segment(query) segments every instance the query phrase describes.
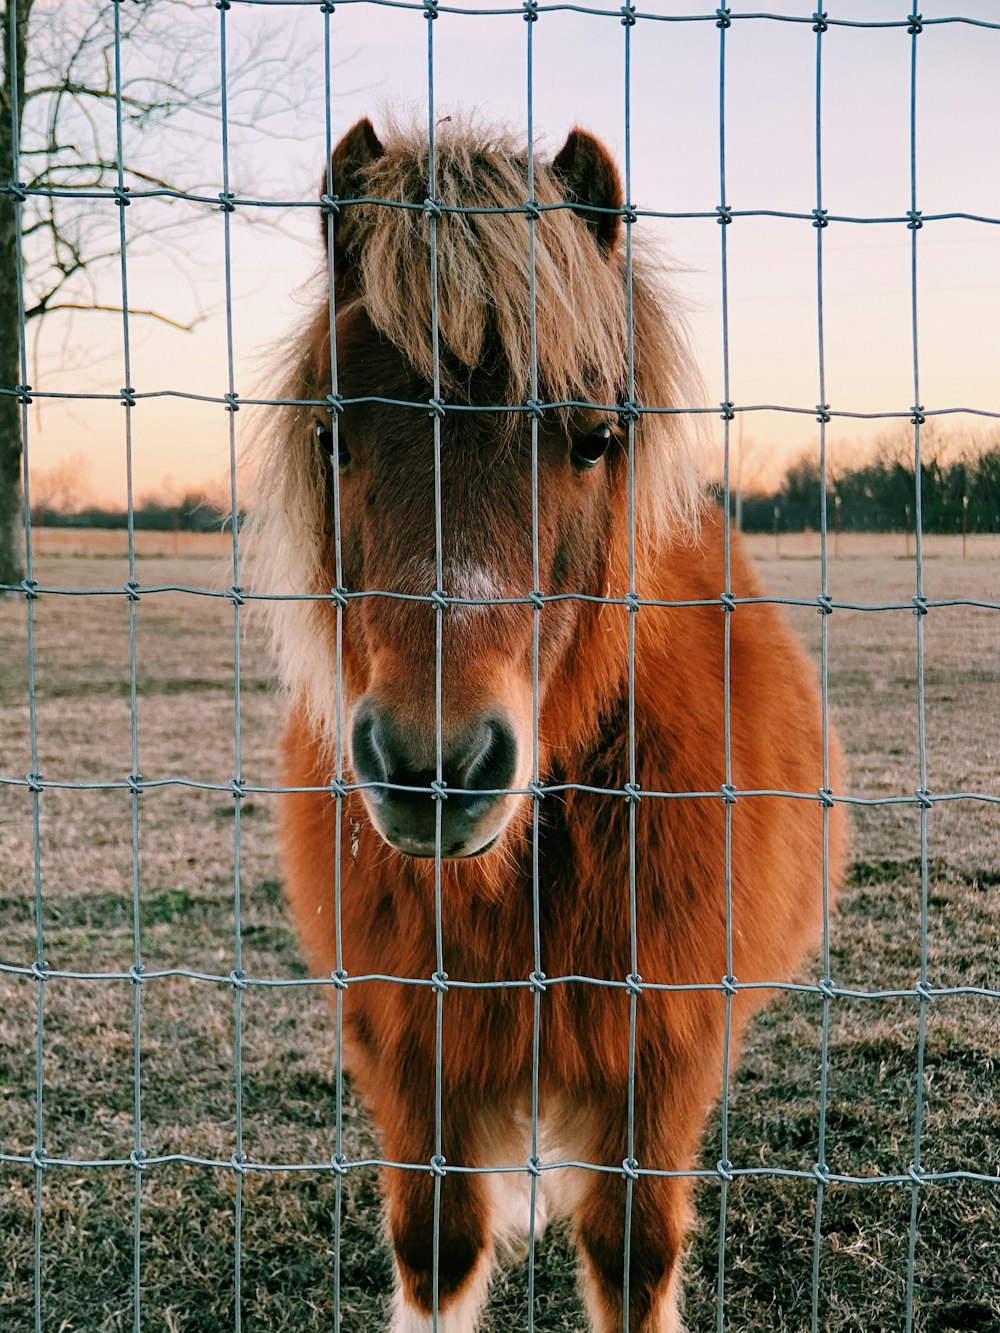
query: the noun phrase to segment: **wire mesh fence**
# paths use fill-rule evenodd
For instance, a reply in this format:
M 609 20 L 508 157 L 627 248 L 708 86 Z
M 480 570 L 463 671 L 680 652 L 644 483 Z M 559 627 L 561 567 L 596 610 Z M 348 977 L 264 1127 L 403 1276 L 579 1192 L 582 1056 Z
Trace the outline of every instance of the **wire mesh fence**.
M 343 1186 L 348 1174 L 370 1167 L 432 1174 L 434 1186 L 433 1328 L 438 1328 L 441 1184 L 450 1175 L 519 1175 L 530 1190 L 527 1296 L 523 1327 L 536 1327 L 536 1195 L 545 1173 L 567 1169 L 620 1176 L 625 1192 L 623 1324 L 629 1326 L 630 1223 L 635 1183 L 645 1177 L 682 1176 L 715 1184 L 719 1213 L 714 1321 L 719 1330 L 729 1326 L 727 1224 L 732 1182 L 761 1177 L 803 1182 L 813 1192 L 810 1328 L 825 1327 L 822 1264 L 825 1204 L 831 1186 L 902 1188 L 910 1194 L 904 1305 L 906 1333 L 919 1324 L 916 1261 L 921 1201 L 945 1184 L 997 1187 L 997 1169 L 984 1160 L 981 1170 L 928 1170 L 923 1153 L 927 1014 L 936 1001 L 961 996 L 1000 1001 L 998 987 L 936 984 L 929 957 L 932 816 L 950 802 L 1000 806 L 1000 794 L 987 790 L 935 790 L 928 762 L 924 638 L 928 614 L 946 606 L 1000 612 L 1000 599 L 926 596 L 921 517 L 921 430 L 930 418 L 960 414 L 998 420 L 1000 413 L 977 405 L 923 405 L 920 384 L 918 280 L 921 232 L 933 222 L 960 219 L 991 229 L 1000 218 L 965 212 L 922 212 L 917 172 L 919 52 L 940 24 L 960 24 L 983 30 L 983 42 L 1000 40 L 1000 23 L 969 17 L 922 18 L 917 12 L 886 21 L 719 10 L 680 15 L 564 4 L 477 8 L 399 0 L 340 0 L 340 5 L 412 10 L 426 19 L 428 181 L 425 201 L 337 197 L 331 176 L 319 201 L 242 198 L 230 188 L 227 33 L 245 5 L 277 3 L 318 10 L 324 41 L 326 161 L 332 161 L 336 101 L 331 4 L 292 0 L 221 0 L 216 4 L 221 98 L 218 195 L 126 186 L 122 88 L 128 49 L 117 37 L 121 4 L 114 4 L 118 183 L 89 193 L 95 208 L 118 209 L 124 386 L 118 394 L 68 394 L 29 385 L 24 295 L 22 219 L 33 198 L 60 192 L 23 186 L 14 104 L 14 155 L 4 193 L 17 229 L 21 379 L 0 391 L 20 404 L 24 459 L 25 578 L 1 590 L 24 598 L 30 772 L 0 775 L 0 784 L 29 794 L 32 815 L 35 957 L 2 959 L 0 972 L 32 983 L 35 991 L 34 1147 L 27 1153 L 0 1148 L 0 1163 L 24 1171 L 33 1191 L 33 1305 L 35 1329 L 47 1327 L 43 1280 L 45 1180 L 52 1172 L 132 1172 L 132 1323 L 136 1331 L 155 1314 L 143 1302 L 144 1181 L 169 1163 L 230 1173 L 234 1189 L 233 1320 L 243 1328 L 243 1193 L 249 1175 L 316 1172 L 334 1181 L 331 1274 L 334 1328 L 346 1327 L 341 1286 Z M 335 221 L 356 206 L 373 204 L 425 215 L 430 235 L 432 393 L 428 400 L 366 399 L 430 417 L 435 473 L 435 590 L 428 596 L 382 588 L 347 589 L 343 573 L 338 468 L 332 466 L 336 584 L 323 594 L 243 585 L 238 484 L 239 411 L 252 406 L 268 412 L 310 408 L 330 413 L 332 457 L 337 458 L 340 413 L 356 401 L 338 393 Z M 471 22 L 484 13 L 524 23 L 528 192 L 517 212 L 526 219 L 531 311 L 529 398 L 500 408 L 449 401 L 442 383 L 437 228 L 446 213 L 474 216 L 496 210 L 443 204 L 436 196 L 435 30 L 439 22 Z M 434 872 L 436 967 L 429 976 L 350 975 L 343 965 L 340 838 L 330 850 L 338 966 L 327 977 L 256 976 L 244 969 L 241 888 L 243 808 L 252 797 L 318 792 L 331 796 L 339 830 L 352 792 L 420 790 L 437 803 Z M 536 29 L 549 12 L 570 12 L 609 23 L 624 62 L 624 205 L 615 211 L 624 229 L 628 338 L 624 396 L 611 403 L 543 400 L 535 324 L 536 228 L 545 211 L 572 207 L 535 201 L 534 46 Z M 725 586 L 715 598 L 672 600 L 642 596 L 636 574 L 636 430 L 645 414 L 722 417 L 724 508 L 731 512 L 730 429 L 740 415 L 766 411 L 815 417 L 819 464 L 820 568 L 815 597 L 738 596 L 731 588 L 729 527 L 725 527 Z M 447 797 L 477 794 L 444 783 L 442 686 L 444 624 L 454 608 L 525 607 L 532 613 L 532 772 L 528 784 L 496 790 L 531 801 L 533 951 L 520 975 L 475 982 L 449 973 L 443 936 L 442 814 Z M 731 862 L 734 812 L 741 803 L 778 797 L 822 807 L 826 848 L 834 808 L 912 808 L 918 821 L 920 963 L 912 985 L 867 989 L 838 983 L 831 955 L 829 876 L 824 853 L 822 952 L 815 980 L 740 982 L 733 965 Z M 219 208 L 226 289 L 227 380 L 216 396 L 133 386 L 128 258 L 129 208 L 162 196 Z M 331 393 L 319 398 L 259 398 L 239 393 L 232 318 L 232 223 L 236 212 L 269 208 L 315 210 L 327 227 Z M 230 460 L 231 580 L 227 588 L 140 581 L 136 560 L 132 479 L 132 415 L 142 400 L 166 396 L 194 399 L 227 411 Z M 32 403 L 39 398 L 103 399 L 122 403 L 128 488 L 128 577 L 123 587 L 48 586 L 36 577 L 31 514 Z M 337 617 L 334 779 L 323 787 L 252 784 L 243 778 L 241 668 L 245 608 L 277 601 L 323 604 Z M 51 780 L 40 771 L 36 698 L 35 615 L 40 600 L 66 597 L 123 598 L 128 613 L 131 771 L 116 780 Z M 343 618 L 352 601 L 390 599 L 433 607 L 436 625 L 435 686 L 436 778 L 426 787 L 355 781 L 351 776 L 341 698 Z M 732 616 L 758 603 L 810 608 L 820 613 L 820 672 L 824 741 L 822 786 L 816 790 L 742 789 L 735 785 L 730 752 Z M 178 773 L 143 773 L 136 643 L 143 604 L 163 594 L 222 600 L 232 611 L 232 772 L 209 782 Z M 726 187 L 727 43 L 734 24 L 806 24 L 815 34 L 815 193 L 812 207 L 798 212 L 732 208 Z M 629 588 L 622 596 L 543 592 L 538 549 L 539 429 L 545 410 L 569 407 L 614 411 L 621 416 L 628 459 Z M 443 553 L 442 430 L 447 418 L 468 410 L 518 412 L 530 423 L 533 586 L 516 597 L 464 597 L 449 594 Z M 670 404 L 637 402 L 632 294 L 632 228 L 648 219 L 713 219 L 718 223 L 722 288 L 722 379 L 720 403 Z M 218 793 L 233 800 L 231 967 L 148 967 L 143 951 L 140 803 L 144 793 L 169 788 Z M 718 203 L 698 213 L 642 208 L 632 203 L 631 134 L 632 52 L 646 24 L 712 24 L 718 31 Z M 731 227 L 747 217 L 781 218 L 814 229 L 817 405 L 738 403 L 730 390 L 728 249 Z M 723 612 L 725 765 L 717 788 L 697 791 L 639 788 L 636 755 L 636 619 L 650 609 L 715 608 Z M 912 403 L 873 414 L 827 402 L 824 344 L 824 239 L 830 225 L 905 227 L 910 236 Z M 640 976 L 636 817 L 645 801 L 722 803 L 725 819 L 726 973 L 712 984 L 659 982 Z M 899 30 L 909 36 L 909 207 L 889 217 L 830 214 L 823 191 L 824 50 L 837 28 Z M 620 787 L 558 782 L 541 764 L 539 734 L 539 632 L 547 606 L 565 600 L 615 606 L 627 612 L 628 780 Z M 433 1154 L 427 1162 L 350 1157 L 344 1140 L 343 1005 L 347 989 L 385 983 L 428 990 L 436 1012 Z M 131 805 L 133 961 L 125 969 L 92 971 L 50 967 L 46 958 L 41 812 L 48 792 L 125 792 Z M 571 790 L 628 804 L 628 903 L 632 963 L 626 976 L 546 975 L 539 846 L 543 801 Z M 828 745 L 830 640 L 836 611 L 913 614 L 919 787 L 883 797 L 833 786 Z M 911 598 L 847 601 L 831 595 L 827 518 L 827 427 L 836 417 L 897 419 L 912 425 L 915 581 Z M 448 994 L 464 989 L 523 991 L 531 996 L 533 1026 L 529 1154 L 522 1165 L 474 1165 L 446 1160 L 443 1149 L 443 1054 Z M 636 1028 L 644 993 L 692 990 L 716 992 L 726 1008 L 719 1161 L 714 1165 L 672 1172 L 643 1163 L 635 1148 Z M 330 992 L 335 1006 L 336 1077 L 328 1157 L 311 1161 L 256 1161 L 244 1143 L 243 1100 L 247 994 L 286 988 Z M 814 1162 L 808 1169 L 732 1161 L 729 1147 L 730 1025 L 734 1000 L 752 989 L 814 996 L 821 1007 Z M 232 993 L 234 1137 L 230 1156 L 150 1152 L 144 1126 L 143 1006 L 149 990 L 167 977 Z M 127 1156 L 89 1159 L 53 1155 L 46 1148 L 46 999 L 52 985 L 83 980 L 132 985 L 132 1148 Z M 547 996 L 560 987 L 620 991 L 629 1011 L 627 1150 L 624 1162 L 546 1160 L 540 1138 L 540 1036 Z M 831 1014 L 839 1001 L 912 1001 L 918 1021 L 910 1149 L 897 1171 L 852 1175 L 829 1166 L 827 1119 Z M 10 62 L 15 63 L 16 3 L 10 0 Z

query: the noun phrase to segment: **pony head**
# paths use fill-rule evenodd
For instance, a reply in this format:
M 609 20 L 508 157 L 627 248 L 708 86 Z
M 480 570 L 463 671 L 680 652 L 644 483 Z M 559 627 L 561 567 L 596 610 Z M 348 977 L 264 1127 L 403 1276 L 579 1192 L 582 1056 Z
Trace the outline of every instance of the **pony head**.
M 338 738 L 376 829 L 395 850 L 413 856 L 470 857 L 493 849 L 529 806 L 522 792 L 548 762 L 548 716 L 575 693 L 579 719 L 595 718 L 611 667 L 587 655 L 602 597 L 629 591 L 629 521 L 635 522 L 633 552 L 689 528 L 698 507 L 698 484 L 672 410 L 683 406 L 687 363 L 677 320 L 637 260 L 625 262 L 620 176 L 603 145 L 576 129 L 551 161 L 533 156 L 531 199 L 527 147 L 450 121 L 438 127 L 432 163 L 426 137 L 399 129 L 381 139 L 364 119 L 336 146 L 331 166 L 334 207 L 323 221 L 328 243 L 327 295 L 307 332 L 287 396 L 329 401 L 329 408 L 298 410 L 275 435 L 263 472 L 256 544 L 272 591 L 343 595 L 339 611 L 332 600 L 278 603 L 278 642 L 285 676 L 327 738 Z M 634 403 L 669 411 L 635 417 Z

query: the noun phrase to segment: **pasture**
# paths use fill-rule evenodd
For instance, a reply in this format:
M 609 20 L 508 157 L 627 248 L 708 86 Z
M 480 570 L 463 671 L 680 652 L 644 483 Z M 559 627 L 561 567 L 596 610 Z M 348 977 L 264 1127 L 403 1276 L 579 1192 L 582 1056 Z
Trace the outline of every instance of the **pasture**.
M 224 977 L 234 968 L 234 799 L 225 791 L 163 785 L 139 797 L 136 843 L 129 791 L 44 790 L 38 805 L 45 963 L 75 973 L 126 972 L 134 960 L 133 857 L 138 856 L 140 957 L 147 973 L 177 968 Z M 136 605 L 138 771 L 148 780 L 177 776 L 223 786 L 234 776 L 233 611 L 227 600 L 165 592 L 143 594 Z M 119 593 L 103 597 L 40 596 L 34 605 L 39 771 L 47 781 L 118 783 L 132 770 L 128 600 Z M 181 1154 L 228 1163 L 235 1149 L 234 990 L 229 984 L 166 976 L 141 985 L 141 1141 L 148 1157 Z M 52 978 L 44 983 L 41 1125 L 48 1159 L 127 1159 L 135 1144 L 133 1070 L 134 986 L 127 981 Z M 242 991 L 242 1129 L 248 1163 L 325 1163 L 334 1151 L 334 1076 L 330 1014 L 318 989 L 250 987 Z M 164 1163 L 142 1171 L 140 1253 L 143 1329 L 207 1333 L 234 1327 L 235 1173 L 230 1167 Z M 837 1175 L 904 1175 L 913 1156 L 918 1000 L 837 998 L 831 1006 L 826 1165 Z M 44 1329 L 113 1333 L 133 1328 L 133 1168 L 49 1165 L 42 1173 L 41 1281 Z M 848 755 L 850 793 L 869 798 L 912 794 L 919 784 L 914 614 L 836 610 L 829 620 L 830 705 Z M 329 1171 L 248 1171 L 242 1176 L 242 1328 L 277 1333 L 332 1328 L 335 1177 Z M 832 929 L 832 975 L 839 986 L 868 991 L 913 988 L 920 966 L 919 821 L 914 805 L 884 805 L 854 812 L 852 873 Z M 810 1171 L 817 1158 L 821 1000 L 815 995 L 786 996 L 756 1021 L 730 1094 L 729 1157 L 735 1165 Z M 960 606 L 931 609 L 925 620 L 928 789 L 998 794 L 1000 718 L 997 611 Z M 809 1326 L 816 1186 L 806 1181 L 763 1176 L 731 1184 L 726 1218 L 725 1327 L 750 1333 L 798 1333 Z M 968 1171 L 1000 1176 L 1000 1001 L 957 995 L 928 1002 L 922 1166 L 926 1172 Z M 1000 987 L 1000 806 L 955 800 L 929 812 L 929 978 L 935 987 Z M 820 1272 L 820 1328 L 840 1333 L 902 1329 L 911 1193 L 909 1185 L 833 1185 L 826 1190 Z M 986 1333 L 1000 1325 L 1000 1181 L 927 1184 L 921 1191 L 916 1258 L 916 1327 L 923 1333 Z M 252 794 L 243 801 L 240 835 L 242 969 L 250 979 L 305 977 L 284 913 L 273 852 L 273 796 Z M 353 1333 L 381 1331 L 391 1279 L 372 1169 L 348 1170 L 343 1182 L 340 1278 L 343 1327 Z M 0 1154 L 28 1155 L 35 1145 L 37 980 L 0 973 Z M 28 968 L 36 958 L 32 794 L 21 786 L 0 788 L 0 962 Z M 0 1324 L 14 1331 L 33 1327 L 34 1171 L 0 1163 Z M 241 668 L 242 776 L 250 787 L 272 785 L 279 714 L 268 653 L 245 610 Z M 832 597 L 860 603 L 907 602 L 915 589 L 902 537 L 845 538 L 829 573 Z M 24 603 L 0 601 L 0 775 L 21 777 L 30 770 Z M 998 600 L 1000 572 L 996 539 L 973 539 L 963 563 L 959 538 L 927 542 L 926 596 Z M 698 1226 L 686 1266 L 686 1318 L 693 1333 L 715 1327 L 720 1186 L 707 1180 L 697 1190 Z M 539 1244 L 535 1328 L 545 1333 L 582 1328 L 566 1237 L 552 1229 Z M 776 596 L 815 598 L 820 586 L 814 542 L 752 540 L 767 589 Z M 128 576 L 123 555 L 80 550 L 41 557 L 35 575 L 42 587 L 120 589 Z M 141 558 L 139 585 L 226 586 L 224 555 Z M 497 1282 L 485 1327 L 492 1333 L 526 1328 L 527 1275 L 523 1264 Z M 347 1099 L 343 1150 L 350 1161 L 375 1152 L 363 1114 Z M 815 608 L 791 608 L 790 619 L 818 660 L 821 622 Z M 720 1158 L 717 1116 L 702 1153 L 709 1168 Z

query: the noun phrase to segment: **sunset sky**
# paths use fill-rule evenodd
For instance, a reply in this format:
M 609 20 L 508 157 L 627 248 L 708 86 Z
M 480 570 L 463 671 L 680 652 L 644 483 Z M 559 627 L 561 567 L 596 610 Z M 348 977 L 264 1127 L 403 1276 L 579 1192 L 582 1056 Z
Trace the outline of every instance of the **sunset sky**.
M 815 206 L 815 36 L 810 25 L 746 19 L 727 31 L 726 202 L 733 208 L 810 212 Z M 714 22 L 664 23 L 640 19 L 632 30 L 632 195 L 638 207 L 712 213 L 719 196 L 719 32 Z M 728 227 L 731 396 L 737 404 L 778 404 L 810 408 L 818 402 L 816 231 L 808 220 L 738 218 Z M 830 29 L 823 39 L 823 194 L 829 213 L 897 217 L 909 208 L 909 91 L 911 39 L 904 29 Z M 827 401 L 838 410 L 903 413 L 913 401 L 908 229 L 898 223 L 864 226 L 833 222 L 823 233 Z M 1000 32 L 950 24 L 927 27 L 918 39 L 917 203 L 924 213 L 961 211 L 1000 218 L 995 130 L 1000 121 Z M 918 236 L 921 400 L 927 409 L 962 406 L 1000 412 L 996 304 L 1000 291 L 1000 226 L 958 220 L 927 222 Z M 173 232 L 171 253 L 137 250 L 129 259 L 130 303 L 187 322 L 200 308 L 207 315 L 190 334 L 138 317 L 132 321 L 133 385 L 139 391 L 171 389 L 219 396 L 228 389 L 222 218 L 183 203 L 192 226 Z M 313 200 L 324 162 L 323 19 L 318 5 L 251 5 L 235 0 L 226 18 L 236 55 L 257 40 L 293 55 L 278 74 L 289 109 L 264 127 L 234 128 L 230 186 L 238 193 L 278 200 Z M 245 397 L 271 391 L 276 350 L 293 340 L 308 311 L 321 254 L 317 212 L 283 207 L 267 214 L 281 230 L 233 224 L 232 280 L 236 389 Z M 600 135 L 621 161 L 624 148 L 624 29 L 615 17 L 543 12 L 534 26 L 534 117 L 542 151 L 556 152 L 575 123 Z M 402 105 L 427 118 L 427 23 L 420 12 L 358 4 L 338 6 L 332 20 L 334 138 L 362 115 Z M 476 108 L 484 120 L 525 126 L 527 25 L 520 15 L 442 14 L 434 23 L 436 113 Z M 217 485 L 227 477 L 228 419 L 223 407 L 164 397 L 142 402 L 133 414 L 135 488 L 138 495 Z M 30 466 L 41 475 L 71 459 L 82 499 L 124 503 L 124 411 L 118 403 L 40 401 L 30 416 Z M 709 404 L 723 399 L 720 226 L 707 220 L 640 220 L 634 234 L 677 268 L 673 281 L 689 304 L 692 334 Z M 38 389 L 68 393 L 117 392 L 124 382 L 121 321 L 113 316 L 56 314 L 32 334 L 30 382 Z M 744 426 L 745 480 L 771 480 L 788 459 L 818 444 L 815 418 L 768 411 L 748 414 Z M 179 185 L 222 189 L 218 125 L 203 119 L 184 156 Z M 827 437 L 834 462 L 869 446 L 888 423 L 834 422 Z M 901 0 L 829 0 L 830 19 L 898 20 L 908 13 Z M 924 0 L 924 20 L 956 14 L 1000 20 L 995 0 Z M 177 25 L 177 41 L 216 42 L 220 13 L 209 3 Z M 712 13 L 692 0 L 652 0 L 638 8 L 662 15 Z M 100 299 L 121 301 L 118 268 L 111 263 L 99 278 Z M 806 16 L 816 7 L 802 0 L 769 0 L 772 13 Z M 966 433 L 991 429 L 988 421 L 954 416 L 947 428 Z M 126 219 L 152 218 L 165 204 L 139 200 Z M 253 417 L 238 414 L 240 449 L 252 443 Z M 134 150 L 157 165 L 158 143 L 149 135 Z M 117 208 L 103 201 L 111 242 L 118 226 Z

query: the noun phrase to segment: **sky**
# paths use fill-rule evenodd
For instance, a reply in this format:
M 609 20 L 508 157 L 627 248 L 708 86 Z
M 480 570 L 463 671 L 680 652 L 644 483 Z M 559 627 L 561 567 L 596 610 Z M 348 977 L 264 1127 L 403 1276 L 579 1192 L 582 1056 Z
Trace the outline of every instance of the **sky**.
M 298 202 L 315 199 L 325 160 L 324 21 L 319 6 L 234 2 L 225 19 L 234 85 L 230 186 L 239 195 Z M 816 205 L 816 36 L 810 24 L 736 20 L 726 34 L 726 202 L 731 208 L 810 212 Z M 712 212 L 720 201 L 719 32 L 713 21 L 664 23 L 640 17 L 631 32 L 631 147 L 633 203 L 668 212 Z M 738 218 L 727 229 L 730 396 L 736 404 L 812 407 L 819 401 L 816 229 L 806 219 Z M 909 230 L 902 222 L 866 225 L 832 222 L 822 234 L 826 402 L 841 412 L 906 412 L 914 401 Z M 822 190 L 829 214 L 898 217 L 910 207 L 909 93 L 911 42 L 904 28 L 830 29 L 822 39 Z M 172 206 L 168 246 L 137 246 L 128 257 L 129 304 L 184 322 L 203 315 L 191 333 L 135 315 L 129 321 L 133 388 L 221 396 L 228 388 L 223 216 L 185 203 Z M 992 132 L 1000 121 L 1000 32 L 950 23 L 926 28 L 917 40 L 917 207 L 925 213 L 963 211 L 1000 219 L 1000 181 Z M 926 223 L 917 236 L 920 400 L 928 410 L 961 406 L 1000 412 L 996 304 L 1000 289 L 1000 226 L 945 219 Z M 276 367 L 315 304 L 322 251 L 316 211 L 286 206 L 266 210 L 269 226 L 233 219 L 231 264 L 234 383 L 244 398 L 273 392 Z M 555 153 L 574 124 L 598 134 L 621 163 L 625 145 L 624 29 L 615 16 L 543 12 L 534 26 L 533 118 L 542 152 Z M 338 6 L 331 19 L 331 123 L 335 140 L 362 115 L 403 108 L 427 120 L 427 22 L 421 13 L 359 2 Z M 435 115 L 474 108 L 484 121 L 526 127 L 526 35 L 522 15 L 441 14 L 434 24 Z M 133 482 L 136 496 L 227 486 L 229 422 L 223 407 L 164 396 L 139 402 L 133 417 Z M 71 472 L 79 501 L 124 504 L 126 483 L 124 409 L 94 400 L 36 402 L 29 421 L 31 473 Z M 711 218 L 638 221 L 635 242 L 657 250 L 684 300 L 708 404 L 723 400 L 723 327 L 720 225 Z M 32 328 L 30 382 L 38 389 L 71 394 L 117 392 L 125 381 L 120 317 L 56 313 Z M 745 413 L 735 465 L 747 487 L 772 482 L 790 460 L 819 446 L 815 417 L 770 411 Z M 186 127 L 181 148 L 152 132 L 128 140 L 131 162 L 212 194 L 222 189 L 219 124 L 210 114 Z M 167 29 L 165 38 L 217 56 L 220 13 L 207 2 Z M 833 467 L 869 449 L 890 424 L 834 420 L 826 437 Z M 909 12 L 900 0 L 827 0 L 830 19 L 898 20 Z M 924 0 L 923 19 L 957 15 L 1000 20 L 996 0 Z M 667 16 L 713 13 L 697 0 L 647 0 L 640 12 Z M 113 259 L 97 275 L 101 302 L 121 303 L 120 266 Z M 265 81 L 278 109 L 257 119 L 254 98 L 238 92 L 243 79 L 258 92 Z M 130 227 L 165 214 L 162 202 L 138 200 L 126 214 Z M 249 411 L 236 416 L 240 458 L 244 458 L 259 425 Z M 989 428 L 990 422 L 959 415 L 947 420 L 957 440 Z M 97 222 L 116 246 L 118 208 L 100 201 Z M 768 0 L 772 14 L 809 16 L 812 2 Z M 149 54 L 124 50 L 124 72 L 144 73 Z M 274 57 L 255 76 L 248 66 L 253 48 Z M 722 427 L 712 420 L 713 447 L 720 448 Z

